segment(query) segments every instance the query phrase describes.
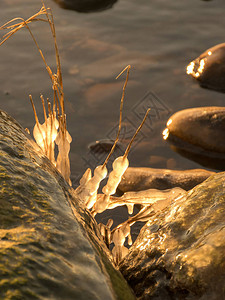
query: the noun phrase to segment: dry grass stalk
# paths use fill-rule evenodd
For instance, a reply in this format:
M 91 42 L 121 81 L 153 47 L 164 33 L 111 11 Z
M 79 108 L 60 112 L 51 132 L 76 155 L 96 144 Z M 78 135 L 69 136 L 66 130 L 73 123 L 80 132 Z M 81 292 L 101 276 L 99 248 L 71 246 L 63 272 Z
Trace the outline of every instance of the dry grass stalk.
M 45 123 L 41 125 L 39 122 L 33 101 L 31 95 L 30 98 L 34 113 L 39 136 L 42 136 L 42 145 L 39 144 L 49 159 L 55 164 L 66 180 L 71 186 L 70 175 L 70 164 L 68 154 L 69 144 L 71 143 L 72 139 L 67 130 L 64 102 L 64 96 L 61 66 L 58 48 L 56 38 L 55 26 L 52 12 L 50 8 L 47 8 L 42 0 L 42 6 L 39 12 L 30 17 L 26 20 L 22 18 L 14 18 L 0 27 L 0 30 L 9 30 L 3 37 L 0 43 L 0 46 L 21 29 L 26 28 L 29 32 L 40 54 L 50 78 L 52 84 L 53 94 L 53 101 L 52 110 L 48 99 L 48 109 L 49 115 L 47 118 L 43 96 L 41 97 L 45 119 Z M 48 22 L 54 42 L 57 70 L 55 74 L 47 63 L 47 62 L 39 45 L 30 28 L 30 24 L 37 21 Z M 57 144 L 60 150 L 57 158 L 57 162 L 55 162 L 54 155 L 54 139 L 50 138 L 54 131 L 57 119 L 59 124 L 59 134 L 60 138 L 57 139 Z M 62 153 L 63 150 L 66 154 L 66 155 Z

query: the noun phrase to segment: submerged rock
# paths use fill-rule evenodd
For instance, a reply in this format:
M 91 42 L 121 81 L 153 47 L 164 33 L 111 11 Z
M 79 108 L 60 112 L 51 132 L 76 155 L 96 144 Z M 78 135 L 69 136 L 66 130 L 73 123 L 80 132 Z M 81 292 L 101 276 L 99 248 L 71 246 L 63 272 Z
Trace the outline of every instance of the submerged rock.
M 96 154 L 109 153 L 111 150 L 113 146 L 115 141 L 113 140 L 109 140 L 105 139 L 103 140 L 98 140 L 89 144 L 88 147 L 88 148 L 91 152 Z M 124 150 L 122 145 L 121 143 L 117 143 L 114 150 L 114 153 L 117 152 L 121 154 L 122 152 L 123 154 L 125 150 Z
M 203 165 L 204 166 L 220 170 L 225 170 L 225 107 L 199 107 L 197 108 L 186 109 L 178 112 L 171 116 L 167 123 L 167 129 L 163 130 L 164 138 L 171 143 L 171 148 L 182 155 L 191 159 Z
M 120 269 L 130 285 L 132 286 L 138 299 L 164 300 L 181 299 L 195 300 L 199 299 L 204 300 L 219 300 L 225 298 L 225 212 L 225 173 L 219 173 L 212 176 L 202 183 L 176 200 L 164 210 L 154 215 L 142 229 L 134 245 L 130 248 L 130 252 L 120 264 Z
M 73 192 L 55 168 L 41 152 L 39 147 L 34 143 L 19 124 L 5 113 L 0 111 L 0 299 L 122 299 L 135 299 L 122 275 L 114 267 L 108 250 L 102 240 L 95 222 L 88 212 L 84 210 L 73 196 Z
M 103 11 L 104 10 L 109 9 L 118 1 L 116 0 L 53 0 L 56 2 L 63 8 L 73 10 L 84 13 L 99 11 Z
M 222 92 L 225 92 L 225 43 L 222 43 L 210 48 L 204 52 L 197 58 L 191 62 L 187 67 L 187 74 L 189 74 L 198 81 L 201 86 L 207 88 Z
M 189 190 L 198 184 L 202 182 L 214 173 L 214 172 L 207 171 L 202 169 L 182 170 L 183 171 L 177 170 L 160 169 L 148 168 L 135 168 L 129 167 L 123 176 L 118 188 L 121 192 L 134 191 L 139 191 L 149 189 L 151 188 L 163 190 L 166 189 L 170 189 L 174 187 L 179 187 L 185 190 Z

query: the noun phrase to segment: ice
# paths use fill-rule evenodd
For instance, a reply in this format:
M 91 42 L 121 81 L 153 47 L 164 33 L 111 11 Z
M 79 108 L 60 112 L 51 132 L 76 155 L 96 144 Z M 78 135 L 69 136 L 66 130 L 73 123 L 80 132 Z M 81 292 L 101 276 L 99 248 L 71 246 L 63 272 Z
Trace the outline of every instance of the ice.
M 105 241 L 107 246 L 109 247 L 109 246 L 111 242 L 111 231 L 110 229 L 113 224 L 113 220 L 111 219 L 109 219 L 106 225 L 105 225 L 101 223 L 97 224 L 99 225 L 100 232 L 103 237 Z
M 115 245 L 113 249 L 112 248 L 112 253 L 115 261 L 118 265 L 118 262 L 122 260 L 128 253 L 129 251 L 124 245 L 126 237 L 130 236 L 130 228 L 129 224 L 125 224 L 115 230 L 112 236 L 112 241 L 114 244 Z M 129 241 L 131 240 L 131 237 L 128 237 Z
M 71 141 L 72 143 L 72 138 L 67 130 L 65 130 L 60 126 L 58 134 L 55 140 L 55 142 L 58 146 L 58 151 L 59 151 L 56 164 L 57 169 L 58 169 L 66 181 L 71 185 L 70 174 L 70 163 L 69 159 L 70 145 Z
M 57 136 L 57 132 L 59 125 L 58 120 L 52 115 L 45 119 L 47 120 L 42 124 L 38 122 L 36 122 L 36 123 L 33 130 L 33 135 L 36 141 L 36 142 L 41 148 L 43 152 L 49 159 L 54 165 L 55 163 L 54 151 L 55 145 L 55 141 Z
M 92 177 L 91 170 L 89 167 L 85 172 L 80 180 L 80 186 L 84 186 L 91 178 Z
M 102 192 L 107 195 L 110 195 L 115 194 L 117 188 L 119 184 L 124 173 L 128 167 L 129 166 L 129 162 L 127 158 L 128 157 L 119 156 L 121 157 L 116 158 L 112 165 L 113 169 L 113 170 L 109 175 L 109 177 L 106 186 L 103 187 Z
M 130 233 L 128 236 L 128 245 L 130 245 L 131 247 L 132 243 L 132 238 Z
M 45 147 L 46 149 L 45 142 L 45 136 L 46 136 L 44 128 L 41 127 L 43 127 L 43 123 L 42 126 L 40 123 L 36 123 L 33 130 L 33 135 L 37 144 L 41 147 L 42 150 L 45 154 Z
M 123 204 L 129 203 L 147 205 L 153 204 L 159 201 L 163 200 L 167 201 L 168 200 L 172 200 L 181 195 L 185 193 L 186 192 L 182 188 L 176 187 L 175 188 L 164 190 L 153 189 L 149 189 L 141 191 L 133 192 L 127 192 L 121 197 L 117 199 L 121 201 L 125 203 Z
M 94 171 L 94 175 L 88 182 L 88 186 L 90 194 L 91 194 L 98 190 L 100 183 L 107 175 L 108 172 L 106 166 L 103 167 L 103 165 L 100 165 L 96 167 Z
M 99 199 L 98 200 L 95 204 L 94 207 L 94 209 L 96 213 L 100 213 L 106 210 L 108 206 L 109 201 L 109 197 L 111 196 L 108 195 L 103 195 L 105 196 Z
M 93 177 L 91 177 L 91 171 L 87 170 L 81 179 L 80 184 L 80 185 L 75 191 L 76 194 L 80 199 L 85 204 L 88 209 L 91 209 L 96 202 L 97 200 L 97 193 L 100 183 L 107 175 L 107 170 L 106 166 L 100 165 L 95 168 Z
M 128 204 L 126 205 L 128 210 L 128 214 L 131 214 L 129 215 L 133 214 L 133 212 L 134 204 Z
M 88 197 L 88 199 L 86 203 L 86 207 L 89 209 L 91 209 L 96 202 L 97 200 L 97 191 L 95 191 L 92 195 Z

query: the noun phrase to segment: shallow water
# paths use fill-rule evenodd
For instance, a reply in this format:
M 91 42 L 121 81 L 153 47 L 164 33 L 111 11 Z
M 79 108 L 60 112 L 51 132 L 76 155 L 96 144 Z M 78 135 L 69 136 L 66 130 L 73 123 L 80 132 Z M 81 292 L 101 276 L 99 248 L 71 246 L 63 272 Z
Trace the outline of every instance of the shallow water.
M 88 152 L 88 145 L 97 139 L 107 139 L 115 135 L 115 127 L 118 121 L 120 100 L 124 76 L 115 81 L 116 75 L 128 64 L 132 65 L 130 77 L 126 92 L 124 111 L 125 125 L 122 138 L 123 142 L 127 141 L 134 130 L 140 123 L 144 113 L 148 106 L 152 107 L 151 116 L 137 139 L 130 157 L 130 165 L 162 168 L 183 169 L 201 167 L 196 163 L 192 162 L 173 152 L 162 138 L 161 133 L 170 115 L 178 110 L 191 107 L 214 105 L 224 106 L 224 94 L 203 89 L 185 74 L 185 69 L 188 63 L 209 47 L 223 42 L 225 22 L 224 16 L 225 2 L 221 0 L 208 1 L 192 0 L 184 1 L 148 0 L 118 0 L 111 9 L 100 12 L 85 14 L 62 9 L 54 1 L 45 1 L 53 10 L 62 63 L 68 125 L 69 131 L 73 139 L 71 146 L 71 166 L 73 182 L 89 166 L 96 166 L 102 157 L 95 157 Z M 39 115 L 41 115 L 40 92 L 46 97 L 51 96 L 51 84 L 39 55 L 28 33 L 24 29 L 0 48 L 0 62 L 1 66 L 0 83 L 0 108 L 6 111 L 14 117 L 24 126 L 32 130 L 34 119 L 28 96 L 32 92 Z M 14 17 L 20 16 L 27 18 L 41 8 L 41 1 L 15 0 L 2 0 L 0 4 L 0 20 L 1 24 Z M 46 31 L 47 25 L 35 23 L 32 27 L 34 34 L 38 36 L 38 40 L 50 65 L 54 64 L 53 44 L 49 42 L 50 36 Z

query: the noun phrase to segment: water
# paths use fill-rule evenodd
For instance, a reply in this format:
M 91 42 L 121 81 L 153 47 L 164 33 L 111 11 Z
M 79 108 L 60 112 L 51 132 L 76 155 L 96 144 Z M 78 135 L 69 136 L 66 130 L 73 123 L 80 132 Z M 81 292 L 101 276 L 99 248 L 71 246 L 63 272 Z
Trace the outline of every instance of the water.
M 118 0 L 110 10 L 86 14 L 62 9 L 54 1 L 45 1 L 53 10 L 62 65 L 68 124 L 69 131 L 73 139 L 71 146 L 71 168 L 73 182 L 89 166 L 98 165 L 100 157 L 94 157 L 88 153 L 88 145 L 96 140 L 109 138 L 115 134 L 115 127 L 118 121 L 121 92 L 125 77 L 115 80 L 116 75 L 129 63 L 132 68 L 126 92 L 124 114 L 126 129 L 132 130 L 140 124 L 140 119 L 148 105 L 152 106 L 152 123 L 148 120 L 129 157 L 131 166 L 141 166 L 162 168 L 183 169 L 201 167 L 196 163 L 192 162 L 173 152 L 162 138 L 161 133 L 170 115 L 179 110 L 192 107 L 213 105 L 224 106 L 224 94 L 201 88 L 184 73 L 188 63 L 208 48 L 224 41 L 224 31 L 225 23 L 224 14 L 225 2 L 221 0 L 208 1 L 192 0 L 185 1 L 147 0 Z M 46 97 L 51 97 L 51 84 L 42 62 L 27 31 L 23 30 L 0 48 L 0 62 L 1 66 L 0 83 L 0 108 L 6 111 L 14 117 L 24 126 L 32 130 L 34 119 L 28 96 L 32 92 L 39 115 L 41 115 L 40 92 Z M 21 0 L 19 4 L 17 0 L 0 0 L 0 19 L 2 24 L 12 18 L 20 16 L 27 18 L 39 10 L 41 6 L 40 1 Z M 54 54 L 50 34 L 46 33 L 47 24 L 36 23 L 32 25 L 33 32 L 37 37 L 50 66 L 54 65 Z M 127 141 L 131 133 L 125 132 L 122 137 Z

